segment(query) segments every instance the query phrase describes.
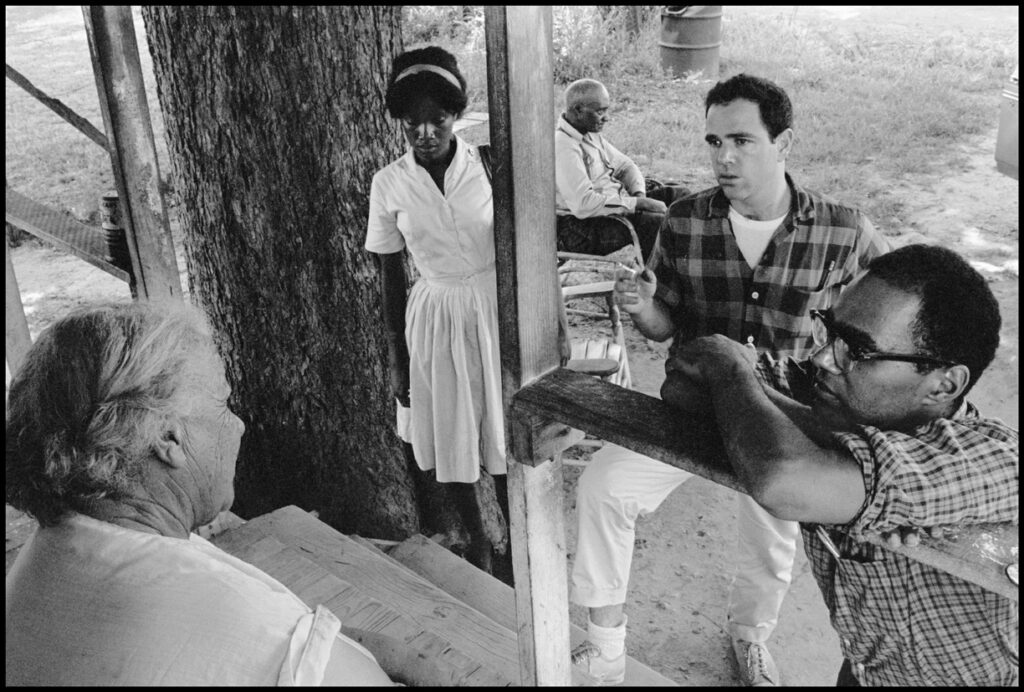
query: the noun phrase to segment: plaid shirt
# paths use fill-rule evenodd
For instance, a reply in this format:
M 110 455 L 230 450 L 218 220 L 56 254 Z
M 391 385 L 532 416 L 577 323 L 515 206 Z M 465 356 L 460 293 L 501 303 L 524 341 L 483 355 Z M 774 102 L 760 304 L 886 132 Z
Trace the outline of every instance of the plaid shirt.
M 909 434 L 863 426 L 855 433 L 836 434 L 836 442 L 850 453 L 861 468 L 866 494 L 865 504 L 849 524 L 829 533 L 842 558 L 834 559 L 816 533 L 817 524 L 801 524 L 805 550 L 840 639 L 842 652 L 862 685 L 1018 686 L 1018 604 L 949 574 L 871 544 L 856 541 L 856 535 L 910 526 L 921 527 L 993 522 L 1018 522 L 1019 513 L 1019 433 L 997 420 L 981 418 L 974 406 L 966 402 L 952 418 L 935 420 Z M 780 366 L 763 356 L 759 369 L 763 381 L 789 395 L 789 383 L 797 384 L 790 361 L 788 383 Z
M 728 219 L 729 201 L 718 186 L 672 204 L 660 233 L 659 246 L 650 263 L 658 278 L 657 296 L 669 307 L 677 331 L 670 354 L 674 355 L 675 348 L 690 339 L 717 333 L 754 346 L 777 357 L 806 357 L 812 349 L 810 309 L 829 307 L 843 289 L 871 258 L 889 251 L 888 244 L 862 213 L 796 186 L 787 173 L 786 180 L 792 192 L 792 209 L 772 238 L 757 267 L 751 270 L 741 252 Z

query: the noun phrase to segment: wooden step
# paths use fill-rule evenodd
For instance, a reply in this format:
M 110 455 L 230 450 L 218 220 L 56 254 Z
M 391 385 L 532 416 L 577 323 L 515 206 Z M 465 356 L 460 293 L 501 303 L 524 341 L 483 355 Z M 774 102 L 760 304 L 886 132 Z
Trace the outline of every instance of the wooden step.
M 475 609 L 501 626 L 516 631 L 514 589 L 482 571 L 423 536 L 415 535 L 388 551 L 389 556 L 445 591 L 453 597 Z M 675 682 L 631 657 L 627 656 L 625 686 L 678 686 Z M 586 639 L 586 631 L 571 624 L 571 647 L 575 647 Z M 583 678 L 574 667 L 573 674 L 573 684 L 578 685 L 583 684 Z
M 514 633 L 414 573 L 344 535 L 297 507 L 286 507 L 253 519 L 212 539 L 216 545 L 278 579 L 312 607 L 321 603 L 335 613 L 344 625 L 395 638 L 437 662 L 457 686 L 516 686 L 520 679 L 517 644 Z

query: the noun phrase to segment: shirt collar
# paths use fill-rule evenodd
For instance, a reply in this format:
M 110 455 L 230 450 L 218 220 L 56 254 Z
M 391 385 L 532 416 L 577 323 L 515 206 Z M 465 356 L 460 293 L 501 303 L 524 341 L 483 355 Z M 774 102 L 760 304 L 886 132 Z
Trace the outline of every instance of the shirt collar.
M 452 144 L 456 146 L 455 154 L 446 174 L 447 177 L 449 171 L 454 174 L 458 174 L 465 166 L 467 162 L 469 145 L 457 135 L 454 135 Z M 410 170 L 415 170 L 419 165 L 415 158 L 414 152 L 412 146 L 407 146 L 407 150 L 403 159 Z
M 789 214 L 793 215 L 796 223 L 808 224 L 813 222 L 815 217 L 813 200 L 805 190 L 794 182 L 789 173 L 785 173 L 785 180 L 791 191 L 792 200 Z M 730 202 L 720 187 L 712 197 L 710 205 L 710 216 L 725 218 L 729 216 Z
M 582 133 L 569 123 L 565 117 L 564 113 L 559 116 L 559 119 L 557 129 L 577 141 L 590 143 L 590 134 L 586 134 Z

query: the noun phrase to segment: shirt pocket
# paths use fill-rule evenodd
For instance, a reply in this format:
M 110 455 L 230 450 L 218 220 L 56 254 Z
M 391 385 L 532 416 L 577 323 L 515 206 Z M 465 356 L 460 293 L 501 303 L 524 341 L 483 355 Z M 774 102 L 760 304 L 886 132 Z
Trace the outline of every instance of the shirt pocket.
M 789 289 L 810 295 L 825 294 L 842 281 L 842 270 L 836 259 L 829 259 L 821 266 L 809 268 L 802 267 L 793 269 L 789 272 L 788 280 L 786 285 Z

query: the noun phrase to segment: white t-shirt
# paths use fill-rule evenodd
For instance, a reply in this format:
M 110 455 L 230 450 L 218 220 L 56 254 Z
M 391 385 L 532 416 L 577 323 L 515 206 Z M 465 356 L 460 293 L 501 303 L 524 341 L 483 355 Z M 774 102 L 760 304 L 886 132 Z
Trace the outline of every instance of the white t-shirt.
M 6 685 L 101 686 L 115 685 L 236 686 L 320 685 L 336 638 L 340 638 L 372 659 L 372 655 L 357 643 L 341 635 L 338 617 L 322 606 L 313 611 L 280 582 L 194 534 L 187 540 L 134 531 L 81 515 L 72 515 L 57 526 L 39 529 L 20 552 L 6 579 Z
M 774 233 L 785 219 L 786 215 L 770 220 L 755 220 L 747 218 L 740 214 L 730 205 L 729 218 L 735 238 L 743 256 L 751 269 L 757 266 Z

